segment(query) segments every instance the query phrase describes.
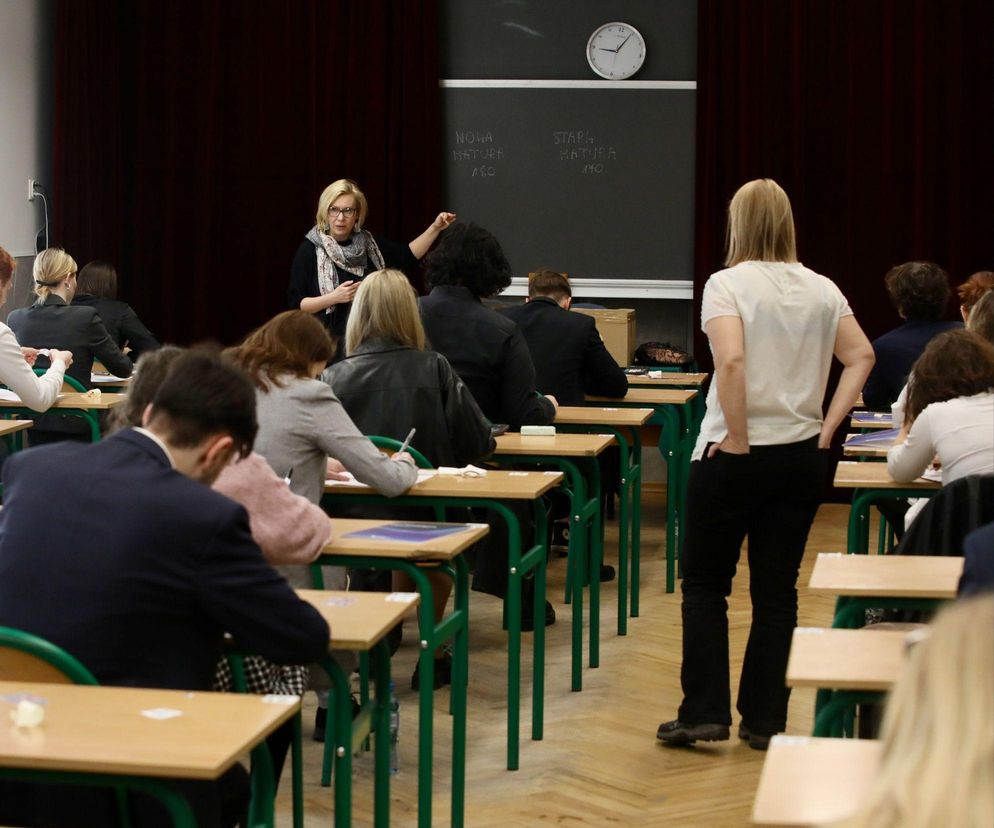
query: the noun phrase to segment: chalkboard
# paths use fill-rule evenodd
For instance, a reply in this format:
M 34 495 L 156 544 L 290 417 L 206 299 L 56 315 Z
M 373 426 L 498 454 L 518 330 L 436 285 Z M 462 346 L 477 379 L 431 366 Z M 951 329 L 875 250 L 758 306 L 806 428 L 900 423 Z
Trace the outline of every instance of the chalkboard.
M 550 267 L 580 278 L 685 280 L 692 278 L 695 108 L 695 91 L 652 88 L 473 88 L 445 88 L 443 98 L 445 205 L 465 220 L 475 221 L 493 232 L 501 243 L 517 277 L 539 267 Z

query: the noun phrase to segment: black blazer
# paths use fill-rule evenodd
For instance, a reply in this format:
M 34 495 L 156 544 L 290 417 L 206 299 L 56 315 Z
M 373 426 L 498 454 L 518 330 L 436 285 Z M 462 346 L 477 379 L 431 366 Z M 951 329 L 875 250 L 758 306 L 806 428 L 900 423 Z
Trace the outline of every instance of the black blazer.
M 116 345 L 123 350 L 126 344 L 130 349 L 128 356 L 135 363 L 142 353 L 158 349 L 162 345 L 142 322 L 129 304 L 120 300 L 107 297 L 100 297 L 87 294 L 78 294 L 73 299 L 72 305 L 93 307 Z
M 351 419 L 364 434 L 384 436 L 403 441 L 411 428 L 417 428 L 411 444 L 436 466 L 463 466 L 491 453 L 495 447 L 489 423 L 465 384 L 457 375 L 443 355 L 432 351 L 420 351 L 381 339 L 365 343 L 349 356 L 327 369 L 322 376 L 339 399 Z
M 435 286 L 429 295 L 420 300 L 422 318 L 430 347 L 444 355 L 461 379 L 466 383 L 484 414 L 494 423 L 508 423 L 513 429 L 525 424 L 546 424 L 552 422 L 555 412 L 551 403 L 536 392 L 535 371 L 526 343 L 520 331 L 512 321 L 500 314 L 487 308 L 465 286 Z
M 51 294 L 29 307 L 13 311 L 9 316 L 7 323 L 14 333 L 20 345 L 35 348 L 52 348 L 71 351 L 73 355 L 73 364 L 66 373 L 87 388 L 91 387 L 91 375 L 94 358 L 99 359 L 113 375 L 127 377 L 132 373 L 132 363 L 113 341 L 94 307 L 67 305 L 61 297 Z M 42 368 L 48 367 L 48 358 L 40 355 L 35 365 Z
M 245 648 L 280 664 L 310 663 L 328 652 L 328 625 L 312 607 L 298 600 L 284 579 L 264 560 L 251 535 L 244 507 L 172 469 L 162 447 L 140 431 L 126 430 L 95 444 L 60 443 L 13 454 L 3 466 L 4 507 L 0 514 L 0 624 L 25 630 L 48 639 L 78 658 L 102 684 L 206 691 L 211 688 L 223 632 L 230 632 Z
M 628 391 L 627 377 L 605 347 L 592 317 L 564 310 L 551 298 L 537 297 L 526 303 L 502 311 L 518 325 L 528 345 L 537 376 L 536 385 L 541 393 L 554 396 L 561 405 L 573 406 L 583 405 L 585 394 L 622 398 Z

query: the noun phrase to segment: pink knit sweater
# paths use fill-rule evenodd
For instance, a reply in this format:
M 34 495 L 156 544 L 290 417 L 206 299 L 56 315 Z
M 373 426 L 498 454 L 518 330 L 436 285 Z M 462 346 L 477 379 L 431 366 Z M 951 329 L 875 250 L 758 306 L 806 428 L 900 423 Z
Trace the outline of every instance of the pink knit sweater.
M 319 507 L 302 497 L 291 492 L 285 481 L 278 477 L 261 455 L 253 453 L 240 461 L 225 468 L 213 486 L 215 490 L 243 505 L 248 512 L 252 535 L 270 564 L 307 564 L 315 560 L 324 546 L 332 539 L 331 520 Z

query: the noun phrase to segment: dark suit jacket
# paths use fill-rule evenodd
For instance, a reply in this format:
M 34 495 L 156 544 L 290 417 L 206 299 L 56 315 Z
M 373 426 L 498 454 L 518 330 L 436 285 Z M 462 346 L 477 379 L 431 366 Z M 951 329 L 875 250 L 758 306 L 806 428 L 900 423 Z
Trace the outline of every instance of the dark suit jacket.
M 94 308 L 114 343 L 123 350 L 126 344 L 130 349 L 127 357 L 135 363 L 142 353 L 158 349 L 162 345 L 141 321 L 129 304 L 117 299 L 95 296 L 88 294 L 78 294 L 73 299 L 72 305 L 90 307 Z
M 968 534 L 963 544 L 964 562 L 964 569 L 959 585 L 959 597 L 966 597 L 994 590 L 994 523 L 990 523 Z
M 487 308 L 466 287 L 445 285 L 433 288 L 430 294 L 420 300 L 422 318 L 431 349 L 443 354 L 472 393 L 484 414 L 494 423 L 508 423 L 513 429 L 525 424 L 549 424 L 556 414 L 551 403 L 536 392 L 535 371 L 525 340 L 517 326 L 508 318 Z
M 280 664 L 310 663 L 328 652 L 328 625 L 312 607 L 298 600 L 284 579 L 267 563 L 251 537 L 247 515 L 242 506 L 172 469 L 165 453 L 150 437 L 129 429 L 96 444 L 62 443 L 32 449 L 10 456 L 3 467 L 4 507 L 0 514 L 0 623 L 42 636 L 76 656 L 103 684 L 205 691 L 211 687 L 223 631 L 230 632 L 245 648 Z
M 536 384 L 540 393 L 554 396 L 561 405 L 573 406 L 583 405 L 585 394 L 622 398 L 628 391 L 627 377 L 605 347 L 592 317 L 564 310 L 551 298 L 537 297 L 524 304 L 508 308 L 504 313 L 518 325 L 528 345 L 537 376 Z
M 113 341 L 94 308 L 85 306 L 68 305 L 59 297 L 51 294 L 29 307 L 13 311 L 9 316 L 8 323 L 21 346 L 37 348 L 52 348 L 71 351 L 73 355 L 73 364 L 66 373 L 87 388 L 91 387 L 91 373 L 94 358 L 99 359 L 113 375 L 124 377 L 131 376 L 132 363 Z M 48 366 L 47 357 L 39 356 L 36 366 L 43 368 Z
M 876 361 L 863 389 L 864 404 L 872 411 L 889 411 L 891 406 L 897 399 L 906 382 L 913 365 L 933 337 L 945 331 L 961 327 L 963 323 L 947 321 L 926 322 L 922 321 L 908 321 L 872 342 Z

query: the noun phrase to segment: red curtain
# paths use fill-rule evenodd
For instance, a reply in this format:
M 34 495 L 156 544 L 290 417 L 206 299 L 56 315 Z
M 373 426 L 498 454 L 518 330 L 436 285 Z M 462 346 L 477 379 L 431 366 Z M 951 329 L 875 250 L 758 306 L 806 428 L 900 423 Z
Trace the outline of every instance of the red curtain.
M 994 268 L 994 62 L 991 47 L 994 7 L 990 0 L 699 0 L 696 235 L 695 250 L 695 326 L 698 320 L 700 292 L 709 274 L 722 267 L 727 203 L 740 184 L 757 177 L 774 177 L 791 196 L 798 236 L 798 255 L 806 265 L 832 278 L 842 289 L 871 339 L 899 323 L 886 298 L 881 277 L 891 265 L 912 259 L 930 259 L 943 265 L 957 284 L 976 270 Z M 705 337 L 697 330 L 696 351 L 701 363 L 711 362 Z
M 53 243 L 66 247 L 81 265 L 91 258 L 106 258 L 118 264 L 123 293 L 153 330 L 169 341 L 186 343 L 210 337 L 229 344 L 284 307 L 291 257 L 313 223 L 318 194 L 334 178 L 356 178 L 371 204 L 366 227 L 401 243 L 417 236 L 439 211 L 440 176 L 437 0 L 330 2 L 326 0 L 216 0 L 153 2 L 146 0 L 61 0 L 57 13 Z

